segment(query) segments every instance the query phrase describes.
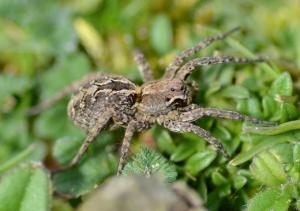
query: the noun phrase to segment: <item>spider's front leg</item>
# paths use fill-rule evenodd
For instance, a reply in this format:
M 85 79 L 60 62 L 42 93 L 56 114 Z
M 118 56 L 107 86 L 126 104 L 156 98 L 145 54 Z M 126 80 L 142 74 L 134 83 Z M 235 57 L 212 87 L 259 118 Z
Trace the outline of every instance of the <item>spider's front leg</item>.
M 90 144 L 94 141 L 96 137 L 109 123 L 111 118 L 111 114 L 109 113 L 104 113 L 103 116 L 101 116 L 94 127 L 88 131 L 87 136 L 84 141 L 79 150 L 71 162 L 66 168 L 70 168 L 77 164 L 80 160 L 83 155 L 87 150 Z
M 225 39 L 226 37 L 239 30 L 241 28 L 237 27 L 226 32 L 215 36 L 209 37 L 204 40 L 201 42 L 200 42 L 195 46 L 191 48 L 185 50 L 177 56 L 173 62 L 168 66 L 165 73 L 163 77 L 165 78 L 169 78 L 169 79 L 174 77 L 179 67 L 183 64 L 185 59 L 196 54 L 197 53 L 202 49 L 203 49 L 215 42 L 218 41 Z
M 192 122 L 197 120 L 203 117 L 204 116 L 220 118 L 227 119 L 236 120 L 240 120 L 250 122 L 255 124 L 270 125 L 274 125 L 275 123 L 267 121 L 260 120 L 256 118 L 241 114 L 237 112 L 220 109 L 212 108 L 204 108 L 194 104 L 192 104 L 189 108 L 191 109 L 187 109 L 179 115 L 180 121 L 187 122 Z
M 195 68 L 199 66 L 203 66 L 215 64 L 221 64 L 236 63 L 241 64 L 262 62 L 266 61 L 262 58 L 245 58 L 229 56 L 211 56 L 213 57 L 208 57 L 196 58 L 188 62 L 179 69 L 176 73 L 175 78 L 179 79 L 184 80 L 190 75 Z
M 141 50 L 137 49 L 136 49 L 134 53 L 134 58 L 144 82 L 146 82 L 154 80 L 153 74 L 149 63 L 146 60 L 144 55 Z
M 162 126 L 174 132 L 181 132 L 179 133 L 189 132 L 193 133 L 201 137 L 206 140 L 209 144 L 213 145 L 217 150 L 221 152 L 226 159 L 230 160 L 231 158 L 230 156 L 222 144 L 214 137 L 207 131 L 200 127 L 188 122 L 170 121 L 166 121 L 162 123 Z
M 126 129 L 122 144 L 121 149 L 121 155 L 119 161 L 118 169 L 117 174 L 117 176 L 120 176 L 125 165 L 126 159 L 127 158 L 129 149 L 130 149 L 131 141 L 135 132 L 137 131 L 138 127 L 138 122 L 134 121 L 130 121 Z

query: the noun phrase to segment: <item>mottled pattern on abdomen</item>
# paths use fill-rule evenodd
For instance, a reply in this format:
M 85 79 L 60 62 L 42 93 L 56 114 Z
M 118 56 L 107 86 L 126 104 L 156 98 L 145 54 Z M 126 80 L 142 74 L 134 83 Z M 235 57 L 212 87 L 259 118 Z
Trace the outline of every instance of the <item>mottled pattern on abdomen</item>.
M 133 112 L 133 106 L 136 100 L 136 86 L 131 82 L 127 79 L 123 77 L 110 75 L 104 75 L 99 78 L 93 80 L 88 83 L 80 88 L 78 92 L 74 95 L 69 103 L 68 108 L 68 113 L 69 117 L 73 120 L 76 125 L 86 130 L 94 127 L 100 117 L 101 118 L 109 112 L 112 116 L 112 120 L 117 124 L 122 125 L 126 125 L 130 120 L 131 116 L 129 112 Z

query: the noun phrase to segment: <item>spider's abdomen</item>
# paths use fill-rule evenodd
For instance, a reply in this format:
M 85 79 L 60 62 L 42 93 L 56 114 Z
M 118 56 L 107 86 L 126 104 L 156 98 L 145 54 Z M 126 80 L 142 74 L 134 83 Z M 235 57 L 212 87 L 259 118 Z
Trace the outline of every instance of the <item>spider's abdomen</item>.
M 84 129 L 89 129 L 94 127 L 96 123 L 99 118 L 103 118 L 103 115 L 112 114 L 112 118 L 115 124 L 124 125 L 128 123 L 135 112 L 133 106 L 135 103 L 137 97 L 135 84 L 123 77 L 119 76 L 110 75 L 106 74 L 92 80 L 81 87 L 73 96 L 69 103 L 68 108 L 68 113 L 69 117 L 73 120 L 76 125 Z

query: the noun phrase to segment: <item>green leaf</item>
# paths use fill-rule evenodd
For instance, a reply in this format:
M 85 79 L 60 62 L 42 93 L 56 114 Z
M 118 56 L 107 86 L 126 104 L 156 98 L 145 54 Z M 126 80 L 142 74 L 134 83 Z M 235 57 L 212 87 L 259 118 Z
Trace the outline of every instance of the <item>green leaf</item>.
M 91 67 L 87 57 L 80 53 L 75 53 L 77 54 L 72 54 L 60 60 L 42 76 L 42 80 L 39 82 L 42 84 L 41 97 L 41 101 L 42 101 L 51 97 L 55 94 L 61 91 L 64 87 L 68 86 L 72 82 L 79 79 L 83 76 L 89 73 Z M 37 135 L 48 138 L 57 139 L 67 134 L 70 135 L 79 135 L 83 133 L 74 126 L 70 120 L 67 115 L 67 105 L 66 100 L 70 98 L 69 95 L 66 99 L 58 103 L 39 115 L 34 123 L 34 129 Z
M 276 188 L 271 188 L 264 191 L 259 192 L 255 197 L 250 200 L 247 206 L 247 211 L 267 211 L 271 210 L 276 211 L 281 211 L 288 210 L 291 200 L 290 196 L 289 196 L 288 192 L 284 191 L 280 187 Z
M 238 190 L 242 188 L 247 182 L 247 178 L 243 176 L 239 175 L 235 176 L 233 178 L 233 185 L 236 190 Z
M 132 175 L 130 174 L 139 175 L 150 176 L 154 174 L 159 174 L 168 182 L 172 182 L 176 180 L 177 174 L 175 166 L 170 163 L 163 157 L 158 153 L 145 147 L 143 147 L 133 158 L 133 159 L 126 164 L 124 169 L 122 173 L 124 175 Z
M 3 172 L 8 170 L 14 167 L 21 162 L 28 161 L 40 161 L 44 158 L 46 154 L 46 150 L 44 145 L 41 143 L 35 143 L 29 146 L 25 149 L 12 157 L 8 160 L 0 165 L 0 174 Z
M 272 97 L 268 96 L 264 96 L 262 100 L 262 106 L 265 119 L 266 118 L 270 117 L 274 115 L 278 108 L 278 102 L 273 99 Z
M 78 151 L 78 150 L 82 143 L 83 139 L 83 137 L 66 136 L 61 138 L 56 141 L 53 149 L 53 153 L 54 157 L 58 160 L 59 163 L 65 165 L 69 163 L 75 156 Z
M 293 155 L 292 153 L 293 157 L 294 166 L 298 172 L 299 170 L 300 172 L 300 144 L 298 143 L 294 145 L 293 150 Z
M 248 115 L 260 118 L 262 116 L 261 105 L 259 99 L 255 97 L 250 97 L 249 99 L 241 100 L 239 100 L 237 106 L 237 110 L 242 113 L 248 114 Z
M 229 184 L 228 178 L 227 180 L 220 172 L 216 171 L 215 170 L 212 174 L 212 181 L 214 185 L 218 186 L 222 186 L 226 184 Z
M 282 184 L 286 182 L 287 180 L 287 176 L 284 170 L 284 166 L 283 165 L 274 154 L 268 151 L 266 151 L 261 153 L 256 157 L 255 157 L 251 165 L 250 166 L 250 170 L 253 176 L 262 183 L 267 185 L 270 186 L 274 186 Z
M 66 53 L 72 51 L 76 48 L 77 40 L 72 25 L 71 14 L 66 8 L 61 6 L 54 1 L 49 1 L 31 0 L 27 2 L 26 1 L 10 0 L 2 0 L 0 3 L 0 16 L 4 18 L 8 22 L 12 22 L 16 25 L 14 27 L 18 29 L 18 33 L 13 36 L 8 36 L 12 34 L 3 33 L 5 39 L 0 43 L 0 48 L 5 50 L 5 52 L 13 52 L 18 53 L 22 52 L 35 54 L 37 57 L 41 55 L 46 56 Z M 43 15 L 41 15 L 40 11 L 43 11 Z M 8 26 L 6 31 L 10 31 Z M 3 24 L 4 27 L 8 25 Z
M 183 140 L 177 148 L 176 146 L 176 148 L 172 154 L 170 158 L 173 162 L 179 162 L 184 160 L 189 157 L 194 153 L 198 150 L 197 149 L 194 145 L 194 143 L 193 141 Z
M 0 77 L 0 102 L 2 106 L 1 107 L 1 112 L 3 104 L 7 97 L 12 95 L 15 94 L 19 95 L 24 93 L 24 92 L 30 88 L 31 88 L 32 84 L 29 79 L 28 77 L 22 76 L 17 76 L 10 74 L 1 74 Z M 13 87 L 12 85 L 13 83 Z
M 81 53 L 73 53 L 59 60 L 49 69 L 43 74 L 40 82 L 42 86 L 41 85 L 42 91 L 42 100 L 48 99 L 65 87 L 69 85 L 76 80 L 77 80 L 90 73 L 91 67 L 90 63 L 87 56 Z
M 107 177 L 116 173 L 117 163 L 117 159 L 110 154 L 103 150 L 102 151 L 98 151 L 91 156 L 88 157 L 88 159 L 84 159 L 81 163 L 70 169 L 55 173 L 53 176 L 53 181 L 56 192 L 72 197 L 77 197 L 81 195 L 89 192 L 96 188 L 98 184 L 104 181 Z
M 291 103 L 281 103 L 280 105 L 281 121 L 286 121 L 294 119 L 298 117 L 299 113 L 296 107 Z
M 163 54 L 167 52 L 171 49 L 172 45 L 172 38 L 173 40 L 172 33 L 172 24 L 170 18 L 166 15 L 162 14 L 156 16 L 153 21 L 151 31 L 151 38 L 150 36 L 152 46 L 158 53 Z
M 171 136 L 168 131 L 164 130 L 155 129 L 154 132 L 154 137 L 157 144 L 159 148 L 160 149 L 164 152 L 168 152 L 166 153 L 171 154 L 175 151 L 176 147 L 173 141 Z
M 21 167 L 14 170 L 6 174 L 2 179 L 0 183 L 0 211 L 14 211 L 18 210 L 23 211 L 46 211 L 50 209 L 51 186 L 48 173 L 44 169 L 39 163 L 32 163 L 32 164 Z
M 193 175 L 195 175 L 199 173 L 202 170 L 209 166 L 214 159 L 216 158 L 217 154 L 214 150 L 210 149 L 206 149 L 208 150 L 198 152 L 189 158 L 186 163 L 185 167 L 186 171 Z
M 280 134 L 275 136 L 260 136 L 260 139 L 264 138 L 262 140 L 247 151 L 246 152 L 242 152 L 235 157 L 235 158 L 230 161 L 230 164 L 236 166 L 234 165 L 239 165 L 249 160 L 255 155 L 260 152 L 277 144 L 281 144 L 282 143 L 295 141 L 299 139 L 300 137 L 300 131 L 294 132 L 292 131 L 284 134 Z
M 223 88 L 222 95 L 225 97 L 236 99 L 246 99 L 250 97 L 250 94 L 248 90 L 244 87 L 240 85 L 232 85 L 230 86 L 229 86 L 224 89 Z
M 270 93 L 274 96 L 278 95 L 283 96 L 290 96 L 292 95 L 293 87 L 291 76 L 286 72 L 284 72 L 278 77 L 273 82 L 271 86 Z

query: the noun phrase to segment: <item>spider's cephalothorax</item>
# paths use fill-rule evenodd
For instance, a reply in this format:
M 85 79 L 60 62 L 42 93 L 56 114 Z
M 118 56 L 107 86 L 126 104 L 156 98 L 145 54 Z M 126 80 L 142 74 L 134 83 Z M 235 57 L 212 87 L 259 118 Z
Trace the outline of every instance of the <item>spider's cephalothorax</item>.
M 255 123 L 265 123 L 262 121 L 236 112 L 212 108 L 203 108 L 191 102 L 192 89 L 185 81 L 195 68 L 199 66 L 215 64 L 236 63 L 247 63 L 262 62 L 262 58 L 240 58 L 229 56 L 217 56 L 196 58 L 186 62 L 185 59 L 195 54 L 215 41 L 223 39 L 237 29 L 234 29 L 214 37 L 210 37 L 191 48 L 184 51 L 179 55 L 175 59 L 167 68 L 165 74 L 161 80 L 154 80 L 150 67 L 140 50 L 135 52 L 135 59 L 142 74 L 145 84 L 139 87 L 124 77 L 101 73 L 92 73 L 80 80 L 75 82 L 47 101 L 43 102 L 30 110 L 31 114 L 38 113 L 69 94 L 74 93 L 68 105 L 68 114 L 75 124 L 81 128 L 87 131 L 87 136 L 81 147 L 69 166 L 75 165 L 87 149 L 90 144 L 101 131 L 106 128 L 119 126 L 127 128 L 126 129 L 121 150 L 121 155 L 118 170 L 118 175 L 120 174 L 124 166 L 130 145 L 131 140 L 135 132 L 144 130 L 156 123 L 174 132 L 190 132 L 199 135 L 211 144 L 218 150 L 229 160 L 229 155 L 221 143 L 207 131 L 191 123 L 205 116 L 210 116 L 220 118 L 249 121 Z

